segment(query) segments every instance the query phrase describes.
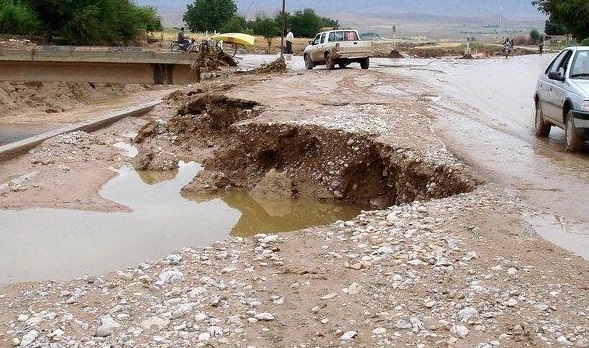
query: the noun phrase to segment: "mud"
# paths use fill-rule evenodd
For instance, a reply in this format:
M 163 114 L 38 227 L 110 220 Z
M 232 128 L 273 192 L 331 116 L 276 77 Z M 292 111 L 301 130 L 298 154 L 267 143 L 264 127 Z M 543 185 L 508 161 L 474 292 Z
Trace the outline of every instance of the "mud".
M 275 73 L 283 73 L 287 71 L 287 66 L 284 57 L 280 57 L 275 60 L 269 63 L 261 65 L 261 66 L 253 70 L 255 74 L 256 73 L 258 74 Z
M 268 123 L 258 123 L 254 121 L 263 108 L 257 102 L 230 98 L 223 95 L 207 94 L 196 97 L 189 91 L 175 114 L 166 124 L 147 123 L 142 129 L 134 141 L 142 146 L 136 169 L 170 169 L 177 161 L 177 157 L 170 152 L 160 152 L 157 157 L 157 149 L 166 148 L 173 144 L 189 151 L 201 153 L 207 149 L 215 149 L 203 162 L 205 170 L 198 173 L 194 180 L 184 188 L 185 192 L 213 193 L 234 188 L 253 190 L 265 181 L 265 186 L 276 185 L 289 191 L 283 193 L 286 197 L 293 198 L 303 197 L 326 201 L 343 201 L 358 204 L 371 208 L 382 208 L 392 205 L 446 197 L 456 194 L 473 191 L 477 184 L 475 180 L 450 166 L 432 164 L 412 155 L 404 149 L 377 141 L 374 135 L 353 133 L 311 125 Z M 283 177 L 268 174 L 273 172 L 283 173 Z M 177 101 L 182 98 L 175 95 L 173 99 Z M 286 179 L 289 184 L 279 184 Z
M 106 275 L 92 275 L 72 281 L 16 284 L 3 288 L 0 297 L 0 346 L 34 341 L 34 345 L 136 346 L 377 347 L 415 346 L 424 347 L 476 347 L 589 346 L 586 288 L 587 262 L 539 237 L 523 216 L 533 217 L 560 211 L 582 213 L 582 206 L 574 208 L 575 194 L 562 201 L 562 192 L 583 192 L 587 185 L 580 180 L 575 187 L 546 185 L 546 168 L 559 169 L 563 166 L 543 161 L 530 168 L 523 160 L 539 158 L 532 153 L 541 146 L 525 133 L 526 108 L 504 109 L 522 101 L 501 103 L 503 96 L 525 91 L 517 59 L 432 61 L 416 70 L 405 61 L 393 70 L 389 61 L 366 70 L 351 68 L 328 72 L 323 69 L 282 74 L 235 76 L 213 88 L 201 83 L 200 88 L 180 91 L 145 117 L 126 119 L 91 135 L 85 148 L 51 140 L 20 158 L 2 165 L 2 181 L 35 170 L 38 175 L 22 183 L 20 191 L 2 190 L 2 205 L 8 209 L 44 205 L 121 209 L 71 184 L 95 176 L 84 184 L 95 191 L 104 180 L 104 168 L 128 164 L 112 144 L 128 140 L 149 121 L 140 145 L 162 159 L 200 158 L 210 173 L 199 183 L 189 184 L 206 191 L 208 180 L 221 193 L 231 194 L 241 186 L 254 190 L 292 187 L 300 197 L 303 186 L 319 200 L 324 193 L 336 200 L 332 186 L 340 191 L 342 201 L 364 197 L 359 191 L 373 192 L 376 205 L 378 200 L 401 201 L 419 197 L 441 197 L 476 187 L 472 192 L 360 213 L 356 218 L 289 234 L 236 238 L 204 247 L 179 249 L 160 261 L 148 262 Z M 208 102 L 196 103 L 180 116 L 177 111 L 214 89 L 220 103 L 255 100 L 260 105 L 243 107 L 239 102 L 230 115 L 216 114 L 227 125 L 214 130 L 215 121 L 201 122 L 213 108 Z M 481 185 L 456 156 L 472 164 L 489 181 Z M 549 199 L 531 205 L 522 192 Z M 500 83 L 505 75 L 517 76 L 512 85 Z M 462 105 L 449 96 L 457 96 L 472 103 Z M 253 176 L 249 179 L 236 173 L 240 168 Z M 487 84 L 497 70 L 497 85 Z M 504 137 L 517 134 L 517 140 L 503 140 L 497 133 Z M 544 181 L 523 180 L 534 174 Z M 515 172 L 522 178 L 502 180 Z M 170 129 L 176 117 L 184 120 Z M 181 127 L 194 124 L 193 132 Z

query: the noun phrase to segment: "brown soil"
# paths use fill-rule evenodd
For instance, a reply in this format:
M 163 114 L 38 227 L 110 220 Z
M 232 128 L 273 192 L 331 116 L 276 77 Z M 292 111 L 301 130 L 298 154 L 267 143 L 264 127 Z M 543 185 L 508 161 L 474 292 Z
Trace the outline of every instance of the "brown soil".
M 527 208 L 499 187 L 488 182 L 451 155 L 431 130 L 436 120 L 427 97 L 436 93 L 425 83 L 376 70 L 342 69 L 336 74 L 320 71 L 233 75 L 227 80 L 211 80 L 170 93 L 162 104 L 144 116 L 126 119 L 92 134 L 78 134 L 76 139 L 55 137 L 21 157 L 2 163 L 0 183 L 10 183 L 0 194 L 2 208 L 61 207 L 110 211 L 126 209 L 100 197 L 97 190 L 114 173 L 107 169 L 133 161 L 137 167 L 164 170 L 174 168 L 179 158 L 200 161 L 206 168 L 183 190 L 203 192 L 243 188 L 264 194 L 282 191 L 286 196 L 359 202 L 372 210 L 362 212 L 356 219 L 285 235 L 235 239 L 203 248 L 185 248 L 163 260 L 145 263 L 120 272 L 64 282 L 13 284 L 0 289 L 0 346 L 33 341 L 40 346 L 70 342 L 90 346 L 243 346 L 274 347 L 319 346 L 381 347 L 396 346 L 440 347 L 531 347 L 570 343 L 584 348 L 589 345 L 586 296 L 588 264 L 536 236 L 520 217 Z M 111 145 L 121 140 L 139 146 L 138 158 L 130 161 Z M 2 121 L 35 121 L 34 115 L 22 116 L 16 108 L 8 110 Z M 377 90 L 391 85 L 402 91 L 393 100 Z M 39 86 L 11 85 L 30 96 L 38 94 Z M 48 92 L 34 109 L 47 110 Z M 34 172 L 34 176 L 17 184 L 10 180 Z M 58 123 L 65 115 L 59 112 L 49 115 Z

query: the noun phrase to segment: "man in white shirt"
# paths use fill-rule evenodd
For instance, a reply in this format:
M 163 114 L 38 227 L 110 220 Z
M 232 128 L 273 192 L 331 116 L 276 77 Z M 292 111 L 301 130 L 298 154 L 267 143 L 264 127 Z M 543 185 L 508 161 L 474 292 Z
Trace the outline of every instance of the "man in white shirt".
M 292 48 L 293 46 L 294 36 L 290 28 L 289 30 L 288 28 L 286 38 L 286 53 L 289 54 L 293 54 L 293 50 Z

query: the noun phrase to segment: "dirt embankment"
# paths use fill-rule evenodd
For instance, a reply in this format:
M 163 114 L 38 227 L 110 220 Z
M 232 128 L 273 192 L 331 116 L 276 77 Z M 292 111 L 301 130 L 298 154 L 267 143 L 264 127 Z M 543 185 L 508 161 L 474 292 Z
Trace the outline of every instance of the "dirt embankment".
M 190 91 L 181 96 L 175 93 L 173 100 L 180 103 L 177 114 L 164 124 L 151 122 L 142 128 L 135 140 L 141 147 L 136 163 L 137 169 L 167 169 L 177 156 L 171 152 L 160 152 L 158 157 L 157 149 L 168 148 L 170 142 L 193 153 L 202 153 L 210 148 L 214 148 L 212 155 L 204 160 L 205 168 L 184 191 L 195 192 L 224 190 L 231 187 L 251 190 L 271 171 L 283 173 L 291 183 L 291 191 L 286 195 L 292 198 L 301 196 L 323 200 L 343 200 L 374 208 L 444 197 L 474 190 L 477 182 L 451 165 L 426 162 L 412 155 L 410 151 L 378 142 L 374 134 L 361 134 L 311 125 L 271 123 L 259 123 L 254 120 L 264 110 L 264 106 L 252 101 L 229 98 L 218 94 L 201 94 Z

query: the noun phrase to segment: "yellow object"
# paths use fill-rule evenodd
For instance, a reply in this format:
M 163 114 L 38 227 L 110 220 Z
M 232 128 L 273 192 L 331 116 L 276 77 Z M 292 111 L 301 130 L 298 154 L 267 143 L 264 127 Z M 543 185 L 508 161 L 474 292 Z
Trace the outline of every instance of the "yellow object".
M 217 34 L 211 37 L 210 39 L 221 41 L 225 43 L 237 44 L 239 45 L 250 46 L 254 45 L 255 37 L 251 35 L 240 33 L 224 33 L 222 34 Z

